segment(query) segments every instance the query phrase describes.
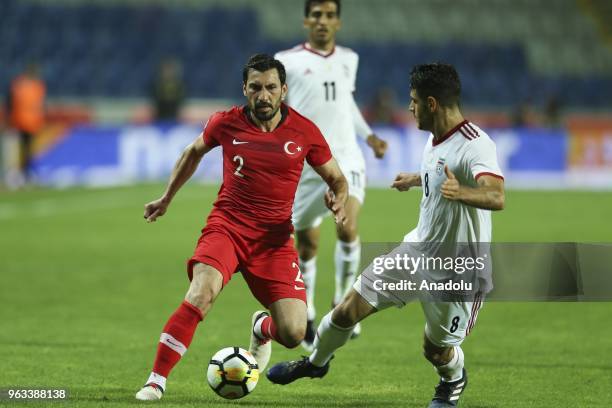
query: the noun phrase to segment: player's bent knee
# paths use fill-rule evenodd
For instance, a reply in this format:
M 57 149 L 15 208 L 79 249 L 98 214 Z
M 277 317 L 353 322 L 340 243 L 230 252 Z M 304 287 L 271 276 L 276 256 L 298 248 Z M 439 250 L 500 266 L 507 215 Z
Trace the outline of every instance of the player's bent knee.
M 189 289 L 185 298 L 187 301 L 199 309 L 205 314 L 210 308 L 214 302 L 218 292 L 214 288 L 209 285 L 200 285 L 192 283 Z
M 296 232 L 297 240 L 297 249 L 299 257 L 303 260 L 308 260 L 316 256 L 318 249 L 318 231 L 315 227 L 314 229 L 310 229 L 302 230 Z
M 200 264 L 195 264 L 193 272 L 193 277 L 191 281 L 189 289 L 184 299 L 201 310 L 205 315 L 212 305 L 222 287 L 223 279 L 221 274 L 219 271 L 208 265 Z
M 448 364 L 452 358 L 452 347 L 439 347 L 432 344 L 425 340 L 423 347 L 423 354 L 426 359 L 435 366 L 442 366 Z
M 301 344 L 304 338 L 306 329 L 305 325 L 304 327 L 292 324 L 293 325 L 283 327 L 278 329 L 279 340 L 285 347 L 290 348 L 294 348 Z
M 299 243 L 297 248 L 299 257 L 304 260 L 308 260 L 313 258 L 317 253 L 318 247 L 317 243 L 310 241 L 306 240 L 306 242 L 302 241 Z
M 317 248 L 315 247 L 313 248 L 306 248 L 308 249 L 301 248 L 303 249 L 298 249 L 298 255 L 301 260 L 307 261 L 315 257 L 317 253 Z
M 348 221 L 343 225 L 338 227 L 338 237 L 341 241 L 348 242 L 353 242 L 358 236 L 358 231 L 357 226 L 355 222 Z

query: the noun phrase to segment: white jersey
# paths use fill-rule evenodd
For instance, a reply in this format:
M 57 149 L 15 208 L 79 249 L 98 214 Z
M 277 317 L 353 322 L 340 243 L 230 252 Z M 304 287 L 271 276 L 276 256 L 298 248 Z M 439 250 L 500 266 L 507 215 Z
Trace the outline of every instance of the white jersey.
M 488 175 L 503 178 L 497 159 L 495 144 L 485 132 L 471 122 L 464 121 L 435 143 L 431 134 L 424 150 L 421 173 L 423 195 L 420 205 L 420 213 L 417 227 L 404 238 L 405 242 L 439 243 L 447 250 L 453 250 L 457 243 L 485 243 L 491 241 L 492 234 L 491 211 L 476 208 L 458 201 L 452 201 L 443 197 L 440 191 L 441 186 L 447 179 L 444 168 L 447 165 L 462 186 L 476 187 L 479 176 Z M 438 248 L 445 252 L 443 248 Z
M 482 258 L 484 268 L 474 271 L 479 280 L 480 290 L 485 294 L 492 288 L 491 273 L 491 259 L 489 253 L 489 243 L 492 237 L 491 211 L 477 208 L 458 201 L 454 201 L 444 198 L 440 190 L 442 185 L 446 180 L 445 165 L 454 175 L 462 186 L 477 187 L 477 179 L 485 174 L 504 179 L 497 161 L 495 144 L 485 132 L 472 123 L 464 120 L 435 143 L 431 134 L 424 149 L 421 171 L 421 178 L 423 195 L 421 200 L 418 226 L 404 237 L 404 242 L 409 243 L 408 251 L 413 256 L 424 255 L 428 257 L 441 258 L 452 257 L 456 259 L 463 258 Z M 423 276 L 433 280 L 445 280 L 463 277 L 452 270 L 438 267 L 421 269 Z M 466 280 L 474 279 L 465 275 Z
M 358 55 L 348 48 L 337 46 L 328 54 L 322 54 L 312 48 L 306 43 L 278 53 L 274 57 L 281 61 L 285 67 L 287 73 L 288 97 L 287 101 L 290 106 L 314 122 L 320 129 L 329 145 L 334 156 L 338 161 L 351 160 L 364 161 L 362 153 L 358 146 L 356 138 L 357 132 L 365 138 L 371 131 L 361 116 L 355 103 L 353 96 L 358 65 Z
M 353 287 L 365 300 L 378 310 L 394 305 L 400 307 L 418 298 L 426 317 L 425 334 L 429 340 L 440 347 L 459 346 L 473 328 L 482 304 L 483 295 L 492 289 L 492 263 L 489 254 L 489 244 L 492 234 L 491 215 L 489 210 L 481 210 L 458 201 L 452 201 L 443 197 L 440 191 L 441 185 L 446 181 L 445 166 L 453 173 L 461 185 L 475 187 L 480 176 L 487 175 L 504 178 L 497 162 L 495 143 L 476 125 L 464 120 L 435 143 L 431 134 L 424 150 L 421 172 L 423 195 L 420 205 L 420 213 L 417 227 L 404 237 L 404 242 L 385 256 L 376 258 L 361 274 Z M 407 256 L 413 259 L 412 269 L 405 268 L 406 263 L 395 263 L 394 259 L 402 259 Z M 431 283 L 460 285 L 439 289 L 430 289 Z M 417 267 L 413 260 L 421 261 Z M 384 266 L 389 260 L 391 267 Z

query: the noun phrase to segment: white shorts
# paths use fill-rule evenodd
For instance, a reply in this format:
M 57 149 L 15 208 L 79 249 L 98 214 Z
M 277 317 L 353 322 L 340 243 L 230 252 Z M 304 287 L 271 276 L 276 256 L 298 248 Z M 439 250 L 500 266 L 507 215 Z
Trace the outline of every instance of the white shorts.
M 330 212 L 325 205 L 324 196 L 328 189 L 327 185 L 321 178 L 312 168 L 305 166 L 303 173 L 296 192 L 293 209 L 293 224 L 296 231 L 299 231 L 317 227 L 321 224 L 324 217 L 330 214 Z M 347 180 L 349 187 L 349 196 L 355 197 L 362 205 L 365 197 L 366 176 L 365 173 L 365 163 L 361 160 L 347 161 L 338 163 Z
M 403 271 L 388 270 L 375 272 L 372 262 L 357 279 L 353 287 L 369 304 L 378 310 L 382 310 L 392 306 L 400 308 L 413 301 L 419 300 L 426 319 L 425 334 L 432 343 L 440 347 L 448 347 L 460 345 L 473 328 L 485 297 L 480 291 L 466 293 L 459 296 L 450 295 L 449 299 L 441 300 L 442 295 L 425 291 L 396 289 L 390 290 L 382 286 L 383 282 L 397 284 L 403 282 L 412 281 L 418 286 L 423 277 L 419 272 L 409 276 Z M 390 252 L 389 256 L 394 257 L 397 253 L 402 254 L 406 251 L 404 245 L 400 245 Z

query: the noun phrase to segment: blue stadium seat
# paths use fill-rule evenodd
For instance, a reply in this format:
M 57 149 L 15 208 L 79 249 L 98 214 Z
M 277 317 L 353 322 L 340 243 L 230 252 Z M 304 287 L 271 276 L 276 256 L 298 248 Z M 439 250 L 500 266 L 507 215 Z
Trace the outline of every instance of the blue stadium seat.
M 196 97 L 240 98 L 239 78 L 243 62 L 254 52 L 274 52 L 292 47 L 304 38 L 290 38 L 280 41 L 266 38 L 259 26 L 257 10 L 250 7 L 239 8 L 220 6 L 205 8 L 183 8 L 178 6 L 95 4 L 47 4 L 2 0 L 0 4 L 1 25 L 0 62 L 3 68 L 0 78 L 0 87 L 6 88 L 10 79 L 29 60 L 40 60 L 49 83 L 50 95 L 101 96 L 147 96 L 152 78 L 160 60 L 170 56 L 183 62 L 188 95 Z M 381 87 L 389 86 L 396 89 L 401 103 L 408 100 L 409 71 L 415 64 L 436 61 L 446 61 L 455 65 L 462 76 L 465 104 L 511 106 L 527 98 L 542 99 L 554 94 L 560 96 L 564 103 L 593 107 L 609 105 L 609 96 L 612 92 L 612 77 L 545 77 L 533 74 L 528 64 L 523 43 L 504 42 L 502 32 L 499 38 L 491 43 L 477 43 L 464 38 L 444 41 L 436 38 L 436 44 L 410 43 L 400 37 L 396 40 L 383 42 L 372 40 L 347 42 L 362 56 L 358 77 L 358 101 L 367 103 Z M 525 23 L 513 15 L 504 20 L 509 30 L 526 30 Z

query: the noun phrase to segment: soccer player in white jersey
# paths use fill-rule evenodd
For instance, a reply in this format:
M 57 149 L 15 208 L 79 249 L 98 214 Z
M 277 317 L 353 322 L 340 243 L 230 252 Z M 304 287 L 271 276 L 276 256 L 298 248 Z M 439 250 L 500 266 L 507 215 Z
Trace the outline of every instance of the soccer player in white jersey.
M 462 242 L 472 249 L 491 240 L 491 210 L 501 210 L 504 206 L 504 185 L 503 176 L 497 162 L 495 143 L 478 126 L 464 119 L 459 108 L 460 84 L 457 72 L 451 65 L 441 64 L 417 65 L 411 72 L 410 110 L 414 116 L 419 129 L 432 132 L 425 147 L 420 174 L 400 173 L 392 184 L 393 188 L 403 192 L 420 185 L 423 191 L 417 227 L 404 237 L 404 243 L 390 254 L 401 252 L 404 246 L 415 248 L 422 244 L 444 249 L 460 251 Z M 426 320 L 424 335 L 424 355 L 433 365 L 441 378 L 429 407 L 457 407 L 459 397 L 467 385 L 467 375 L 464 365 L 464 354 L 460 346 L 473 327 L 484 296 L 491 288 L 490 282 L 485 282 L 470 298 L 459 301 L 426 301 L 419 295 Z M 383 290 L 373 284 L 372 264 L 362 274 L 342 302 L 323 318 L 318 328 L 314 353 L 297 361 L 279 363 L 268 371 L 267 376 L 274 383 L 287 384 L 301 377 L 322 377 L 327 373 L 333 353 L 347 341 L 355 324 L 371 314 L 393 305 L 400 307 L 415 298 L 408 293 L 402 298 L 397 291 Z M 374 270 L 377 279 L 394 281 L 393 271 L 379 273 Z M 431 270 L 422 270 L 423 274 L 432 274 Z M 430 276 L 433 281 L 440 277 Z
M 304 26 L 308 31 L 308 38 L 306 42 L 291 49 L 277 53 L 274 57 L 283 63 L 287 72 L 287 81 L 290 91 L 287 97 L 288 104 L 315 123 L 322 132 L 349 184 L 349 199 L 346 205 L 347 223 L 336 226 L 338 240 L 335 249 L 335 280 L 336 286 L 333 305 L 339 303 L 354 281 L 359 264 L 361 250 L 357 222 L 359 212 L 364 200 L 366 179 L 364 158 L 357 142 L 356 136 L 364 138 L 377 158 L 382 158 L 388 145 L 375 135 L 362 116 L 353 96 L 358 65 L 358 55 L 350 49 L 336 45 L 335 36 L 340 27 L 340 0 L 306 0 Z M 305 166 L 295 198 L 293 213 L 293 222 L 296 232 L 300 267 L 306 286 L 308 306 L 308 324 L 303 346 L 310 351 L 315 337 L 314 322 L 316 315 L 314 304 L 317 247 L 319 242 L 319 227 L 323 219 L 329 212 L 324 204 L 324 196 L 327 188 L 310 166 Z M 360 330 L 358 325 L 354 331 L 358 335 Z

